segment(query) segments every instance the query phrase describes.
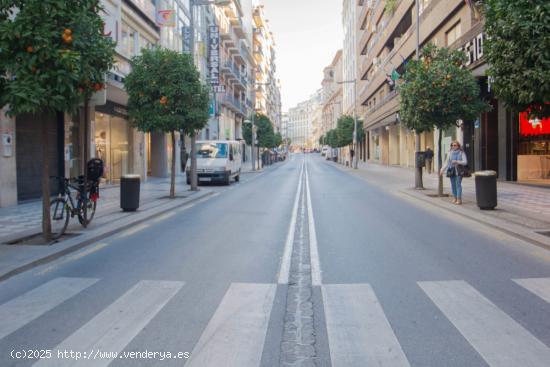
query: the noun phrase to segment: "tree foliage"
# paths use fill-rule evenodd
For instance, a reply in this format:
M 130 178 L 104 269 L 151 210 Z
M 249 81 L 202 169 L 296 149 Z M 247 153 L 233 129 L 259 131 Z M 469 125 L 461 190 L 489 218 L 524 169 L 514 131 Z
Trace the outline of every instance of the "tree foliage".
M 274 148 L 282 144 L 282 138 L 279 133 L 278 137 L 274 132 L 273 125 L 267 116 L 259 113 L 255 113 L 254 124 L 256 126 L 258 146 L 262 148 Z M 243 124 L 243 137 L 248 145 L 251 145 L 252 141 L 252 124 L 245 123 L 247 124 Z
M 516 112 L 521 112 L 529 109 L 532 114 L 541 117 L 550 116 L 550 63 L 550 2 L 546 0 L 484 0 L 482 8 L 486 17 L 485 30 L 487 37 L 484 46 L 484 53 L 489 65 L 488 74 L 493 77 L 495 94 Z
M 350 116 L 346 115 L 342 115 L 337 121 L 336 135 L 337 137 L 337 146 L 342 147 L 347 146 L 353 143 L 353 134 L 355 126 L 354 118 Z
M 405 73 L 403 77 L 404 83 L 400 85 L 401 106 L 400 111 L 401 119 L 407 127 L 419 133 L 426 131 L 431 131 L 435 126 L 439 129 L 445 129 L 457 123 L 458 120 L 473 120 L 482 112 L 488 110 L 488 104 L 479 98 L 479 87 L 473 75 L 463 65 L 465 61 L 465 56 L 463 52 L 456 50 L 450 50 L 446 48 L 438 48 L 432 45 L 428 45 L 422 51 L 422 60 L 412 60 L 408 62 Z
M 140 130 L 146 132 L 158 132 L 171 133 L 172 143 L 172 160 L 170 197 L 175 197 L 175 172 L 176 146 L 175 131 L 183 131 L 192 136 L 192 142 L 196 133 L 206 125 L 209 117 L 209 93 L 205 86 L 201 84 L 199 73 L 196 68 L 190 55 L 182 54 L 172 50 L 157 48 L 142 50 L 142 54 L 132 59 L 132 70 L 125 80 L 125 87 L 129 97 L 128 102 L 128 108 L 129 116 L 133 125 Z M 194 170 L 196 156 L 192 154 L 191 159 L 192 176 L 196 177 Z M 192 145 L 192 152 L 196 148 Z M 192 181 L 192 190 L 195 185 Z
M 10 115 L 25 113 L 51 112 L 73 112 L 83 100 L 94 92 L 104 88 L 105 75 L 113 67 L 114 42 L 103 34 L 103 22 L 99 14 L 102 10 L 99 0 L 1 0 L 0 5 L 0 106 L 10 105 Z
M 190 55 L 182 54 L 172 50 L 157 48 L 142 50 L 142 54 L 132 59 L 132 70 L 125 80 L 125 87 L 129 97 L 128 102 L 128 109 L 130 118 L 134 126 L 143 132 L 169 132 L 182 130 L 189 134 L 196 132 L 203 128 L 208 121 L 209 95 L 205 86 L 201 84 L 199 74 Z

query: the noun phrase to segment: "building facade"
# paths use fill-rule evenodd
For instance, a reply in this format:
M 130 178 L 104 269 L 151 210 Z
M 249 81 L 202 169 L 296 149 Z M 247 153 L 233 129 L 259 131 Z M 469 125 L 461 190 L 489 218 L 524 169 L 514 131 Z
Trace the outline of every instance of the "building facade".
M 51 175 L 73 177 L 83 173 L 85 156 L 102 158 L 106 164 L 104 183 L 117 184 L 123 174 L 130 173 L 139 174 L 145 181 L 148 176 L 168 177 L 171 165 L 171 139 L 164 133 L 142 133 L 133 128 L 128 118 L 127 105 L 128 97 L 124 89 L 124 81 L 131 69 L 131 58 L 140 54 L 142 49 L 155 46 L 164 47 L 181 52 L 189 52 L 193 46 L 196 65 L 205 84 L 213 80 L 207 42 L 212 31 L 219 31 L 220 60 L 217 83 L 213 83 L 210 121 L 198 136 L 202 139 L 242 139 L 242 124 L 255 108 L 256 92 L 254 82 L 258 77 L 271 83 L 258 105 L 266 107 L 266 111 L 276 126 L 281 128 L 280 93 L 279 84 L 275 77 L 275 44 L 271 41 L 263 44 L 266 61 L 263 65 L 268 74 L 261 76 L 255 70 L 258 56 L 253 52 L 254 32 L 253 17 L 256 11 L 251 0 L 230 0 L 192 6 L 190 0 L 102 0 L 105 31 L 115 42 L 115 66 L 107 76 L 104 91 L 95 95 L 89 107 L 89 122 L 85 125 L 83 108 L 74 116 L 59 114 L 48 121 L 50 151 L 48 157 Z M 0 160 L 0 207 L 16 204 L 20 201 L 39 198 L 41 194 L 40 185 L 36 185 L 41 176 L 41 162 L 36 158 L 41 156 L 41 130 L 36 128 L 38 116 L 22 115 L 14 119 L 6 117 L 4 108 L 0 114 L 0 125 L 2 153 Z M 160 25 L 157 21 L 158 11 L 173 11 L 174 25 Z M 191 11 L 194 11 L 194 44 L 184 50 L 191 23 Z M 189 139 L 178 133 L 177 148 L 189 147 Z M 182 174 L 181 154 L 176 154 L 178 174 Z M 52 181 L 52 194 L 56 187 Z M 243 160 L 250 155 L 244 154 Z
M 462 142 L 473 170 L 497 170 L 499 179 L 550 185 L 550 164 L 548 130 L 543 129 L 550 121 L 529 119 L 525 113 L 518 115 L 510 113 L 492 92 L 490 81 L 486 74 L 488 67 L 483 50 L 485 40 L 484 23 L 481 13 L 474 3 L 457 0 L 420 0 L 419 47 L 432 43 L 439 47 L 447 47 L 464 51 L 467 57 L 466 66 L 477 79 L 482 97 L 490 103 L 492 110 L 482 114 L 475 121 L 457 121 L 457 126 L 446 130 L 421 134 L 421 149 L 434 146 L 436 155 L 438 136 L 442 133 L 444 155 L 449 149 L 451 141 L 456 139 Z M 386 6 L 386 1 L 371 1 L 359 1 L 358 30 L 358 57 L 357 62 L 360 80 L 358 86 L 359 103 L 367 110 L 360 115 L 364 118 L 369 142 L 369 157 L 372 161 L 389 165 L 414 166 L 415 136 L 399 119 L 399 95 L 395 87 L 400 81 L 391 77 L 403 74 L 406 61 L 415 57 L 416 41 L 416 9 L 414 0 L 402 0 L 395 3 L 393 8 Z
M 280 81 L 276 77 L 276 48 L 274 37 L 269 27 L 268 21 L 265 15 L 263 5 L 258 5 L 253 8 L 253 23 L 254 27 L 253 38 L 253 51 L 255 63 L 255 110 L 267 116 L 273 124 L 276 131 L 280 131 L 282 114 L 281 107 Z
M 335 55 L 330 65 L 329 65 L 323 70 L 324 76 L 322 83 L 322 98 L 321 103 L 322 107 L 322 119 L 320 133 L 321 136 L 325 135 L 329 130 L 336 128 L 338 119 L 343 113 L 343 97 L 344 89 L 349 85 L 345 84 L 342 84 L 343 78 L 343 54 L 342 50 L 338 50 Z

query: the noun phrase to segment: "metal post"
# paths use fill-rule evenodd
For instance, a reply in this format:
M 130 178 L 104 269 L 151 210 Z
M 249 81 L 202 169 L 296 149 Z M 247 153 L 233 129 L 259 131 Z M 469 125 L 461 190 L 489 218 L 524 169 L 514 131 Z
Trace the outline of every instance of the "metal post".
M 255 108 L 254 108 L 251 121 L 252 124 L 251 129 L 251 157 L 252 171 L 256 171 L 256 161 L 255 142 L 256 138 L 255 125 Z
M 419 60 L 420 34 L 420 20 L 419 11 L 420 9 L 419 4 L 419 0 L 415 0 L 416 6 L 416 54 L 415 56 L 416 60 Z M 415 163 L 416 167 L 415 172 L 415 188 L 420 190 L 424 189 L 423 185 L 422 172 L 422 168 L 417 160 L 415 154 Z M 416 153 L 421 152 L 421 138 L 419 133 L 415 132 L 415 147 Z
M 357 112 L 356 91 L 356 77 L 353 81 L 354 91 L 354 129 L 353 142 L 354 150 L 353 165 L 354 169 L 358 169 L 357 138 Z
M 191 164 L 190 171 L 191 191 L 198 191 L 197 163 L 196 158 L 196 132 L 192 130 L 191 141 Z M 194 12 L 195 0 L 190 0 L 190 23 L 191 35 L 190 39 L 191 47 L 191 54 L 194 65 L 195 62 L 195 27 Z

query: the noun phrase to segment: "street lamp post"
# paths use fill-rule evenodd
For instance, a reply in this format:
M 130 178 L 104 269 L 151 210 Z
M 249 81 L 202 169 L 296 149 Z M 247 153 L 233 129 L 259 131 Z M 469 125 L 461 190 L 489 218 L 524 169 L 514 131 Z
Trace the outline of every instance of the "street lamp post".
M 356 88 L 357 80 L 355 77 L 354 79 L 345 81 L 337 82 L 339 84 L 346 84 L 353 83 L 353 88 L 354 94 L 353 92 L 354 100 L 354 122 L 353 143 L 354 154 L 353 159 L 353 167 L 354 169 L 358 169 L 358 165 L 357 142 L 357 109 L 356 92 Z
M 190 3 L 190 20 L 189 18 L 190 25 L 189 27 L 191 31 L 190 34 L 190 54 L 194 64 L 195 62 L 195 22 L 194 7 L 197 6 L 213 5 L 217 4 L 220 0 L 190 0 L 189 5 Z M 196 139 L 197 135 L 194 131 L 191 135 L 191 165 L 190 170 L 191 180 L 191 191 L 197 191 L 198 189 L 197 165 L 196 158 Z M 214 98 L 216 98 L 215 93 L 214 94 Z
M 424 189 L 423 185 L 422 172 L 422 168 L 419 163 L 417 158 L 415 155 L 415 188 L 420 190 Z M 415 57 L 417 61 L 419 58 L 419 44 L 420 42 L 419 37 L 420 21 L 419 12 L 420 8 L 419 4 L 419 0 L 415 0 L 416 6 L 416 52 Z M 421 150 L 421 138 L 418 132 L 415 131 L 415 145 L 416 155 L 418 155 Z

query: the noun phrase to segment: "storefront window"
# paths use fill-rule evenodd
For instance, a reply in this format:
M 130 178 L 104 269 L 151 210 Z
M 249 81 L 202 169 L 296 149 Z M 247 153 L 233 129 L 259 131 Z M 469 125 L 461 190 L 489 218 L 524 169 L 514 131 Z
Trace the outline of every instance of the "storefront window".
M 518 150 L 518 181 L 550 185 L 550 118 L 541 119 L 529 117 L 527 113 L 522 113 L 520 116 L 520 136 Z
M 121 176 L 129 172 L 129 133 L 128 122 L 125 118 L 118 117 L 103 113 L 96 113 L 95 120 L 95 137 L 96 157 L 100 158 L 104 161 L 105 169 L 104 179 L 110 183 L 115 183 L 119 182 Z

